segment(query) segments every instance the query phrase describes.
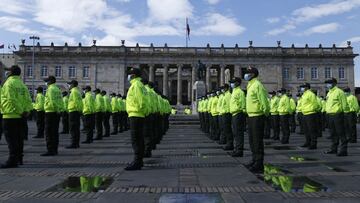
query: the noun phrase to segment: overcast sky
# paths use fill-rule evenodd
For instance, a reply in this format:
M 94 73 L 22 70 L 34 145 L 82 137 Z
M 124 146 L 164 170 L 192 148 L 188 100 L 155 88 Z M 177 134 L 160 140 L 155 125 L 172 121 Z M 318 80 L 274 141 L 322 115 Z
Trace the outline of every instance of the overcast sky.
M 66 41 L 70 45 L 77 45 L 80 41 L 84 45 L 90 45 L 93 39 L 97 39 L 97 45 L 120 45 L 122 39 L 126 40 L 126 45 L 133 45 L 137 43 L 141 45 L 148 45 L 152 43 L 156 46 L 162 46 L 166 43 L 170 46 L 185 46 L 185 19 L 189 18 L 191 33 L 189 46 L 206 46 L 207 42 L 212 46 L 218 46 L 223 45 L 233 47 L 236 43 L 240 46 L 248 46 L 248 40 L 254 40 L 254 46 L 276 46 L 276 41 L 281 39 L 283 47 L 292 45 L 302 47 L 306 44 L 317 47 L 320 43 L 324 46 L 331 46 L 335 44 L 339 46 L 345 46 L 347 40 L 351 40 L 356 53 L 360 53 L 360 0 L 110 0 L 0 0 L 0 45 L 5 43 L 5 52 L 8 52 L 8 44 L 20 45 L 20 39 L 25 38 L 30 45 L 29 36 L 34 34 L 40 36 L 40 43 L 44 45 L 52 43 L 63 45 Z M 360 86 L 360 60 L 358 57 L 355 63 L 356 73 L 355 79 L 357 86 Z

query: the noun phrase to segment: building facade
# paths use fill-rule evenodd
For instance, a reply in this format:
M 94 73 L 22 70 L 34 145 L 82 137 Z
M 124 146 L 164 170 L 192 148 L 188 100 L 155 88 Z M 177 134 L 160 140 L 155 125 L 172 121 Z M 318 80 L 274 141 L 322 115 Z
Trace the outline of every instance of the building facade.
M 5 75 L 4 68 L 8 68 L 15 64 L 15 58 L 14 54 L 10 53 L 11 54 L 7 53 L 2 53 L 4 54 L 0 54 L 0 81 L 1 81 L 0 83 L 4 81 Z
M 325 94 L 324 80 L 332 77 L 337 78 L 341 87 L 349 86 L 354 89 L 354 58 L 358 55 L 353 53 L 350 41 L 347 47 L 314 47 L 282 47 L 279 41 L 276 47 L 254 47 L 250 41 L 248 47 L 223 47 L 212 47 L 208 45 L 204 47 L 168 47 L 165 43 L 164 47 L 154 47 L 151 43 L 150 47 L 141 47 L 137 45 L 133 47 L 124 46 L 124 40 L 121 46 L 97 46 L 95 40 L 93 46 L 70 46 L 66 44 L 62 46 L 42 46 L 38 44 L 34 48 L 23 43 L 18 51 L 14 52 L 16 62 L 23 70 L 23 79 L 31 91 L 33 87 L 44 86 L 43 79 L 50 75 L 54 75 L 57 79 L 59 85 L 64 91 L 67 87 L 66 82 L 73 79 L 78 80 L 81 87 L 89 85 L 93 88 L 99 88 L 106 91 L 124 94 L 129 86 L 126 76 L 127 70 L 131 67 L 140 67 L 143 71 L 143 76 L 154 82 L 162 93 L 170 98 L 172 104 L 183 105 L 189 105 L 194 99 L 192 87 L 196 80 L 196 70 L 199 59 L 206 67 L 206 75 L 205 82 L 207 90 L 211 90 L 221 86 L 233 77 L 242 77 L 246 68 L 250 65 L 259 69 L 261 79 L 268 91 L 278 90 L 283 87 L 290 90 L 295 94 L 298 90 L 298 86 L 305 82 L 311 83 L 314 89 L 318 90 L 321 96 Z M 32 56 L 34 50 L 34 67 L 32 67 Z M 242 87 L 246 87 L 245 81 Z

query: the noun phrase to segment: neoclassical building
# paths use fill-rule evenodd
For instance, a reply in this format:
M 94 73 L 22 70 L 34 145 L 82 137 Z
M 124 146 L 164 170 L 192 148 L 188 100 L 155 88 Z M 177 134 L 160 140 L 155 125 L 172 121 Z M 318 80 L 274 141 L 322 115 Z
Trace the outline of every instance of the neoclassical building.
M 206 67 L 206 74 L 205 83 L 208 91 L 221 86 L 234 76 L 242 77 L 246 68 L 250 65 L 259 69 L 260 79 L 269 91 L 277 90 L 283 87 L 290 90 L 295 94 L 298 90 L 298 86 L 305 82 L 311 83 L 314 89 L 318 90 L 321 95 L 325 95 L 324 80 L 333 77 L 337 78 L 340 86 L 354 88 L 354 58 L 359 55 L 354 53 L 349 41 L 347 47 L 323 47 L 319 44 L 319 47 L 294 47 L 282 47 L 280 42 L 274 47 L 255 47 L 250 40 L 248 47 L 223 47 L 211 47 L 208 43 L 207 47 L 168 47 L 166 43 L 163 47 L 154 47 L 152 43 L 149 47 L 141 47 L 137 45 L 132 47 L 125 46 L 124 40 L 121 46 L 97 46 L 95 40 L 92 46 L 82 46 L 80 42 L 78 46 L 70 46 L 66 43 L 62 46 L 43 46 L 38 44 L 34 47 L 26 45 L 24 40 L 18 51 L 14 52 L 16 63 L 24 70 L 23 79 L 32 92 L 32 87 L 44 86 L 43 79 L 50 75 L 56 76 L 58 83 L 63 90 L 67 89 L 66 82 L 73 79 L 78 80 L 81 87 L 88 85 L 111 92 L 124 94 L 129 86 L 126 77 L 127 70 L 131 67 L 140 67 L 143 71 L 143 76 L 156 83 L 160 91 L 171 99 L 172 104 L 189 105 L 194 99 L 192 87 L 196 79 L 196 69 L 199 59 Z M 32 68 L 32 56 L 34 50 L 34 66 Z M 245 81 L 242 86 L 246 87 Z

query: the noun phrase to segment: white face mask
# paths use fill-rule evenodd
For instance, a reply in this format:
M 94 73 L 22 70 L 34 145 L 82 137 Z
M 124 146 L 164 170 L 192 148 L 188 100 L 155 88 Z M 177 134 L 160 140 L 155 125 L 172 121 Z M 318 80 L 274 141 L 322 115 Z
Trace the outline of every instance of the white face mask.
M 244 75 L 244 80 L 249 81 L 251 80 L 251 74 L 248 73 Z
M 331 84 L 326 84 L 326 89 L 328 89 L 328 90 L 332 88 L 334 86 Z
M 6 78 L 10 76 L 11 72 L 9 71 L 5 71 L 5 76 Z
M 47 82 L 45 82 L 45 85 L 48 86 L 50 84 Z
M 230 86 L 233 90 L 235 88 L 235 84 L 233 83 L 231 83 Z
M 274 95 L 269 95 L 270 98 L 274 97 L 272 96 Z
M 301 92 L 305 92 L 305 88 L 301 87 L 303 88 L 300 88 L 300 90 Z
M 71 87 L 72 86 L 68 84 L 68 88 L 70 89 Z
M 127 78 L 127 79 L 130 83 L 131 79 L 131 75 L 128 75 Z

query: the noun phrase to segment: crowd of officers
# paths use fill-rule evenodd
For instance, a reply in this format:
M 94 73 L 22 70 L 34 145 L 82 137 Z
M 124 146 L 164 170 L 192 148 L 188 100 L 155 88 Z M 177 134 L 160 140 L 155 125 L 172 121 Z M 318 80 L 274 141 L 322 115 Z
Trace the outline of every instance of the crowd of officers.
M 40 156 L 54 156 L 58 154 L 60 119 L 63 127 L 61 134 L 71 134 L 71 143 L 65 148 L 70 149 L 76 149 L 80 147 L 80 137 L 82 130 L 86 136 L 82 144 L 91 144 L 94 140 L 98 140 L 127 131 L 130 127 L 132 145 L 134 152 L 134 160 L 124 169 L 129 170 L 140 170 L 143 166 L 143 158 L 152 156 L 151 151 L 155 149 L 168 129 L 169 125 L 168 118 L 171 112 L 171 107 L 167 98 L 159 93 L 156 89 L 154 83 L 141 79 L 141 70 L 133 67 L 128 73 L 128 80 L 131 84 L 126 97 L 112 92 L 109 96 L 106 91 L 98 89 L 92 90 L 90 86 L 80 89 L 76 80 L 68 82 L 69 91 L 62 92 L 56 83 L 56 77 L 50 76 L 44 80 L 47 87 L 45 95 L 42 87 L 37 88 L 35 101 L 33 103 L 27 87 L 20 78 L 21 70 L 17 65 L 6 70 L 6 80 L 1 90 L 1 109 L 3 128 L 3 132 L 9 148 L 9 157 L 5 164 L 1 165 L 1 168 L 12 168 L 23 164 L 23 150 L 24 140 L 27 140 L 27 122 L 30 112 L 35 111 L 37 134 L 34 138 L 45 138 L 47 151 Z M 110 118 L 112 118 L 112 131 L 110 134 Z M 83 124 L 83 129 L 81 130 L 81 119 Z
M 305 142 L 301 147 L 307 148 L 313 150 L 317 149 L 317 138 L 322 137 L 322 133 L 326 128 L 330 128 L 330 136 L 327 138 L 332 140 L 332 144 L 325 154 L 335 154 L 338 156 L 348 156 L 347 146 L 348 142 L 353 143 L 357 142 L 357 132 L 356 127 L 357 115 L 360 109 L 357 98 L 351 94 L 350 88 L 340 89 L 337 85 L 337 80 L 334 78 L 324 81 L 327 91 L 326 97 L 321 97 L 317 95 L 317 91 L 312 90 L 310 83 L 305 83 L 299 86 L 299 92 L 296 96 L 296 101 L 290 92 L 283 88 L 277 91 L 267 92 L 258 78 L 259 73 L 257 69 L 249 67 L 244 76 L 244 80 L 248 81 L 246 90 L 242 90 L 240 86 L 242 82 L 242 78 L 235 78 L 229 81 L 230 82 L 198 99 L 198 110 L 202 130 L 208 134 L 209 138 L 216 141 L 223 146 L 223 150 L 232 150 L 232 157 L 242 157 L 244 148 L 244 133 L 247 132 L 249 139 L 249 143 L 252 154 L 252 159 L 249 163 L 245 165 L 252 172 L 263 172 L 264 148 L 264 139 L 270 139 L 277 140 L 283 144 L 289 144 L 290 134 L 295 132 L 298 123 L 299 129 L 298 134 L 305 134 Z

